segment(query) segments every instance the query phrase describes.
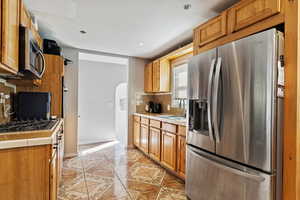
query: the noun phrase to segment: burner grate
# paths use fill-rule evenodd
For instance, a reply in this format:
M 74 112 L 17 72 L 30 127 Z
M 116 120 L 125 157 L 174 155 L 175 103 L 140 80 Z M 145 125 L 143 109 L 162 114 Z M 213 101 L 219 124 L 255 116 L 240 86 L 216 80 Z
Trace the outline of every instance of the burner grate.
M 8 123 L 1 125 L 0 126 L 0 133 L 14 132 L 25 131 L 33 131 L 42 130 L 46 130 L 50 129 L 56 124 L 57 120 L 30 120 L 26 121 L 12 121 Z

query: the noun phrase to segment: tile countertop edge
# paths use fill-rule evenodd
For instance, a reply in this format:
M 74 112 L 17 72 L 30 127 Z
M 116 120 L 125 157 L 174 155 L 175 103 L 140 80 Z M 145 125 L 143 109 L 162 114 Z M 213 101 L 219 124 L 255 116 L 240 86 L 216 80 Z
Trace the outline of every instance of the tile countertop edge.
M 58 128 L 63 123 L 63 119 L 60 119 L 56 126 L 51 129 L 52 134 L 48 137 L 41 137 L 25 139 L 6 140 L 0 141 L 0 150 L 7 149 L 17 148 L 34 146 L 47 145 L 52 144 L 55 138 L 55 134 L 52 133 L 56 133 Z
M 185 122 L 180 121 L 172 119 L 168 119 L 159 117 L 160 116 L 154 116 L 157 115 L 165 115 L 163 114 L 152 114 L 148 113 L 150 114 L 144 113 L 146 114 L 140 113 L 133 113 L 133 115 L 137 116 L 144 117 L 155 120 L 158 120 L 164 122 L 178 125 L 183 126 L 187 126 L 187 121 Z M 164 114 L 167 115 L 169 114 Z

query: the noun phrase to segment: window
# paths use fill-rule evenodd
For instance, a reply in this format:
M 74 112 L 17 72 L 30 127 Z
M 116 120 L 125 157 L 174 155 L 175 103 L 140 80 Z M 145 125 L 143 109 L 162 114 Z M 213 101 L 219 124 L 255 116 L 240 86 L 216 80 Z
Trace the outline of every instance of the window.
M 179 107 L 179 106 L 183 107 L 186 102 L 187 96 L 187 72 L 188 64 L 186 63 L 184 63 L 173 67 L 172 74 L 173 79 L 172 82 L 172 103 L 174 107 Z

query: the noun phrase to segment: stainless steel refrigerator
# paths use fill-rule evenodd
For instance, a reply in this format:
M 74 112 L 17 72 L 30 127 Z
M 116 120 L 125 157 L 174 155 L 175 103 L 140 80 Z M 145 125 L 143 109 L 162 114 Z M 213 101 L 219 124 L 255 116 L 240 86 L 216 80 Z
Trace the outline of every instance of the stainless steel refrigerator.
M 284 81 L 283 34 L 275 29 L 271 29 L 224 45 L 197 55 L 191 59 L 188 68 L 188 97 L 189 101 L 188 110 L 189 129 L 187 139 L 187 159 L 186 192 L 189 198 L 195 200 L 280 200 L 282 184 L 282 126 L 284 91 Z

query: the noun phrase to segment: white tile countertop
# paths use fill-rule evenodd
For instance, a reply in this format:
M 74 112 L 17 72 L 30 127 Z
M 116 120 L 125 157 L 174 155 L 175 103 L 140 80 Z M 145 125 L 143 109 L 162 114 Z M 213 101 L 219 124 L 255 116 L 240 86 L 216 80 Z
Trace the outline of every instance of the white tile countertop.
M 1 133 L 0 136 L 0 149 L 6 149 L 23 147 L 36 146 L 42 145 L 53 144 L 56 139 L 56 133 L 60 127 L 63 122 L 63 119 L 60 119 L 52 129 L 39 131 L 31 131 L 17 132 Z
M 145 113 L 134 113 L 134 115 L 142 117 L 145 117 L 151 119 L 158 120 L 164 122 L 170 123 L 178 125 L 185 126 L 187 125 L 187 119 L 183 117 L 173 115 L 169 114 L 163 114 Z

